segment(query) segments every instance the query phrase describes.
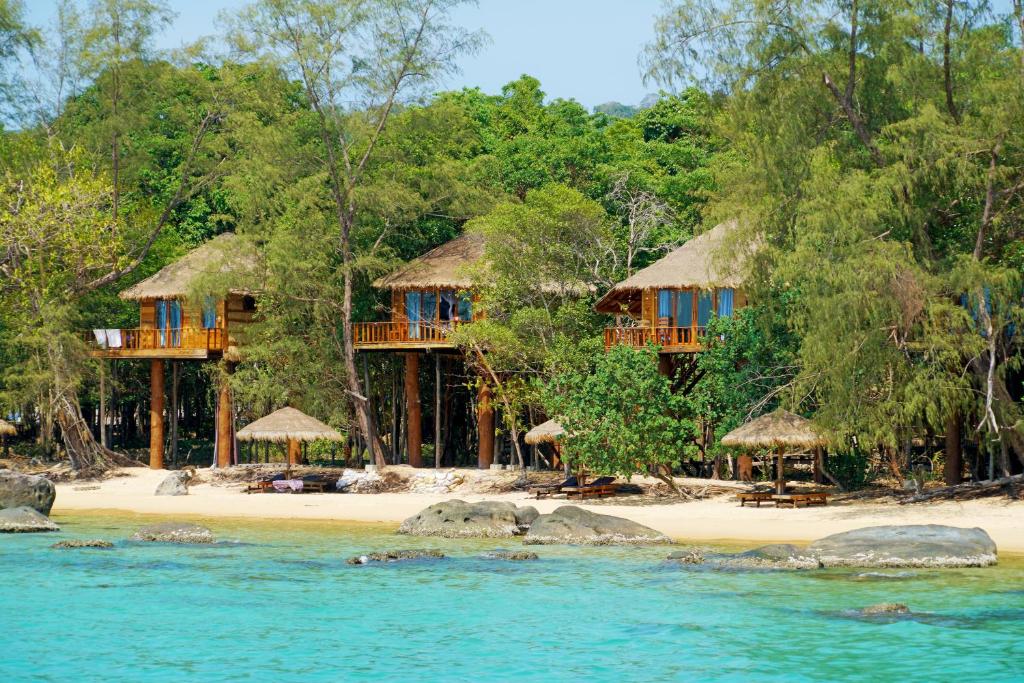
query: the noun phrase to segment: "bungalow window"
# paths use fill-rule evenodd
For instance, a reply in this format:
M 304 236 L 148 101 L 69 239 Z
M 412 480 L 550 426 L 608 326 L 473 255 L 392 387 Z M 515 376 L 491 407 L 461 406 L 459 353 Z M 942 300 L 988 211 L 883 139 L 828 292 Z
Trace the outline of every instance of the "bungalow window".
M 697 298 L 697 326 L 700 328 L 706 327 L 710 320 L 713 308 L 713 293 L 710 291 L 699 291 Z
M 180 347 L 182 317 L 181 301 L 175 299 L 157 299 L 155 303 L 156 325 L 160 347 Z
M 439 299 L 438 318 L 443 324 L 458 319 L 457 300 L 455 292 L 450 290 L 441 290 Z
M 734 309 L 734 290 L 731 288 L 722 288 L 718 290 L 717 315 L 724 318 L 732 316 Z
M 405 293 L 405 305 L 406 315 L 408 322 L 409 339 L 420 339 L 421 301 L 421 293 L 417 291 L 410 291 Z
M 216 300 L 211 296 L 206 296 L 204 300 L 201 320 L 203 329 L 212 329 L 216 328 Z
M 472 320 L 472 303 L 470 295 L 467 293 L 461 293 L 458 297 L 458 319 L 461 321 L 468 322 Z
M 672 298 L 674 291 L 667 289 L 662 289 L 658 291 L 658 312 L 657 314 L 659 319 L 666 318 L 670 318 L 672 315 Z

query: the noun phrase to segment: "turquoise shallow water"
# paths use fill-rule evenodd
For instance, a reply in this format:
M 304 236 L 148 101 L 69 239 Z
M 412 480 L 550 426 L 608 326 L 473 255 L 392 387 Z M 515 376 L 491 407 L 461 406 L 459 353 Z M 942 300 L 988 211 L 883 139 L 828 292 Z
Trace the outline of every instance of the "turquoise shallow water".
M 481 559 L 480 552 L 517 543 L 399 538 L 383 527 L 284 522 L 205 521 L 225 543 L 209 547 L 127 543 L 123 541 L 145 518 L 84 516 L 57 518 L 65 529 L 58 534 L 0 536 L 0 681 L 367 681 L 679 681 L 684 680 L 763 681 L 1007 681 L 1024 679 L 1024 562 L 1013 557 L 990 569 L 921 571 L 905 581 L 856 581 L 854 571 L 727 573 L 680 568 L 662 563 L 666 549 L 541 547 L 539 562 L 513 563 Z M 347 566 L 344 559 L 370 549 L 441 547 L 450 559 L 379 566 Z M 914 618 L 866 621 L 846 611 L 882 601 L 906 602 L 916 613 Z M 64 538 L 104 538 L 117 543 L 113 550 L 50 550 L 49 545 Z

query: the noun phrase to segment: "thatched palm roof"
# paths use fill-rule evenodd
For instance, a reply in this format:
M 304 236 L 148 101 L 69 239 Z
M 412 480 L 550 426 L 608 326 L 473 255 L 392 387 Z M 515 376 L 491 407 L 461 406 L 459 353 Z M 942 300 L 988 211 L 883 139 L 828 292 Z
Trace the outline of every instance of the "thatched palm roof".
M 485 243 L 481 235 L 474 233 L 466 233 L 410 261 L 389 275 L 379 278 L 373 283 L 376 288 L 389 289 L 447 288 L 465 290 L 472 286 L 469 268 L 480 261 L 484 254 Z
M 743 269 L 746 259 L 742 252 L 732 259 L 723 259 L 718 252 L 738 224 L 735 219 L 718 225 L 711 230 L 690 240 L 661 259 L 614 286 L 595 305 L 596 311 L 615 314 L 621 312 L 622 305 L 646 289 L 682 289 L 686 288 L 709 289 L 720 287 L 740 287 L 743 281 Z
M 812 448 L 828 445 L 828 438 L 815 427 L 811 421 L 783 409 L 779 409 L 771 413 L 763 415 L 750 421 L 727 434 L 721 440 L 722 445 L 729 447 L 740 447 L 752 449 L 765 448 L 784 448 L 789 447 Z
M 294 408 L 285 407 L 253 422 L 237 432 L 237 438 L 241 441 L 269 441 L 273 442 L 329 440 L 338 441 L 344 440 L 344 436 L 332 428 L 316 419 Z
M 233 233 L 225 233 L 210 240 L 151 276 L 120 293 L 121 298 L 127 300 L 139 300 L 159 298 L 181 298 L 189 295 L 200 277 L 224 274 L 245 274 L 255 269 L 256 255 L 248 245 Z M 231 288 L 231 293 L 250 294 L 250 290 Z
M 535 427 L 525 434 L 525 440 L 527 444 L 534 445 L 546 442 L 554 442 L 566 433 L 564 429 L 557 421 L 549 420 Z
M 17 430 L 15 426 L 8 422 L 0 418 L 0 436 L 13 436 L 17 435 Z

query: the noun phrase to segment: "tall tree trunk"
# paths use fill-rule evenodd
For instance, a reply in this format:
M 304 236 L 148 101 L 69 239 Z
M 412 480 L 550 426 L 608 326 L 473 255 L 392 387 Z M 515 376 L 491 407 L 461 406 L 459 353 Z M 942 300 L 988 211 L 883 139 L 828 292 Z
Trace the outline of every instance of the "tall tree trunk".
M 946 428 L 945 443 L 944 482 L 949 486 L 956 485 L 962 483 L 962 472 L 963 468 L 961 434 L 961 420 L 959 414 L 954 414 L 948 419 Z

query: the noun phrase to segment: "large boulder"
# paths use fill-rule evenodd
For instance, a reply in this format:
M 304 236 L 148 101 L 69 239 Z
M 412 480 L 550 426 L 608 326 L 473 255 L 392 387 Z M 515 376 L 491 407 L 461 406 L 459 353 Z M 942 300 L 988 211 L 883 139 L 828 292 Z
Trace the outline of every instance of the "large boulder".
M 30 507 L 44 515 L 48 515 L 53 505 L 56 493 L 53 483 L 44 477 L 24 474 L 5 469 L 0 469 L 0 509 L 9 508 L 15 508 L 23 506 Z
M 206 544 L 214 542 L 214 538 L 211 529 L 190 523 L 169 522 L 143 526 L 131 536 L 130 540 L 134 541 L 191 544 Z
M 641 544 L 651 544 L 672 543 L 669 538 L 655 530 L 623 518 L 600 514 L 575 506 L 562 506 L 550 514 L 541 515 L 534 520 L 524 538 L 524 544 L 574 544 L 597 545 Z
M 192 473 L 187 470 L 169 472 L 160 483 L 155 491 L 155 495 L 160 496 L 179 496 L 188 494 L 188 485 L 192 478 Z
M 997 562 L 996 546 L 987 533 L 979 528 L 963 528 L 940 525 L 904 525 L 867 527 L 832 535 L 814 542 L 803 551 L 816 558 L 826 567 L 848 566 L 857 567 L 977 567 L 993 565 Z
M 19 506 L 0 510 L 0 533 L 22 533 L 35 532 L 58 531 L 59 527 L 43 514 L 34 508 L 26 506 Z
M 483 537 L 496 538 L 511 537 L 521 533 L 516 505 L 509 502 L 486 501 L 475 503 L 469 503 L 459 500 L 451 500 L 432 505 L 415 515 L 404 520 L 397 533 L 418 536 L 435 536 L 451 538 L 468 537 Z

